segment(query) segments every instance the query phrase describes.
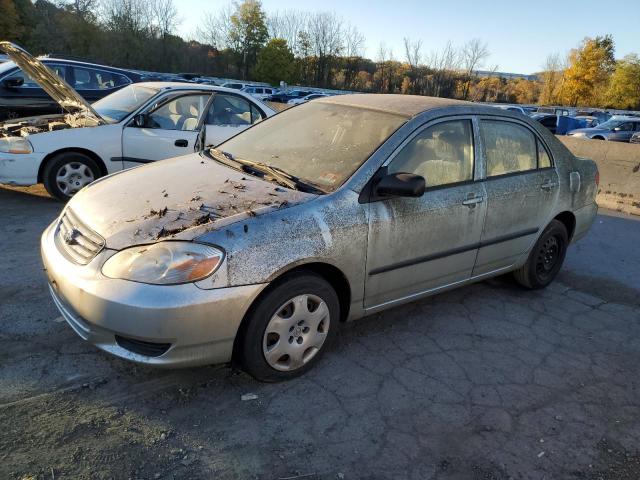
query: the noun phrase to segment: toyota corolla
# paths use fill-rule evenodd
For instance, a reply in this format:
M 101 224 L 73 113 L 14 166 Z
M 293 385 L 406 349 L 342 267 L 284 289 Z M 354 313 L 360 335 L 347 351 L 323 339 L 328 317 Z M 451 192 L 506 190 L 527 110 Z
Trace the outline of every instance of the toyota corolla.
M 574 157 L 547 129 L 521 115 L 464 102 L 426 97 L 363 94 L 322 98 L 281 113 L 212 149 L 122 172 L 95 182 L 78 193 L 42 236 L 42 253 L 53 299 L 70 326 L 84 339 L 121 358 L 152 365 L 181 366 L 238 361 L 258 380 L 275 381 L 299 375 L 311 367 L 326 349 L 340 324 L 445 290 L 509 272 L 527 289 L 545 288 L 560 270 L 568 246 L 586 234 L 596 215 L 597 167 L 593 161 Z

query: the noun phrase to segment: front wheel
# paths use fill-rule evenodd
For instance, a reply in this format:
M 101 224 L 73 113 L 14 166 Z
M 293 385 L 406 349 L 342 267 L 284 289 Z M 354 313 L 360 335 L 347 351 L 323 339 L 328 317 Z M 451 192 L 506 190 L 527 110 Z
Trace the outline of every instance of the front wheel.
M 311 368 L 319 359 L 337 330 L 340 312 L 338 297 L 335 291 L 327 281 L 311 272 L 288 275 L 258 301 L 249 314 L 247 327 L 242 339 L 241 350 L 241 361 L 246 371 L 258 380 L 272 382 L 289 379 L 301 375 Z
M 543 288 L 550 284 L 555 278 L 562 266 L 565 257 L 568 244 L 568 235 L 567 230 L 563 223 L 557 220 L 552 220 L 543 232 L 531 251 L 526 263 L 519 269 L 514 272 L 514 276 L 517 282 L 523 286 L 530 289 L 538 289 Z
M 59 200 L 66 202 L 76 193 L 84 187 L 100 177 L 100 169 L 93 159 L 81 153 L 75 152 L 66 152 L 58 155 L 49 160 L 45 167 L 43 176 L 45 188 L 51 196 Z

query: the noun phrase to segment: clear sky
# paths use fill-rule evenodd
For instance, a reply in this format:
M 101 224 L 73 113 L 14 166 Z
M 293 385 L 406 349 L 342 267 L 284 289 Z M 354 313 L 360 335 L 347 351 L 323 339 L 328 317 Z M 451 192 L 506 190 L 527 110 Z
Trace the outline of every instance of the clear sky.
M 422 39 L 425 52 L 442 48 L 449 39 L 457 46 L 472 38 L 480 38 L 487 43 L 491 55 L 484 66 L 490 69 L 497 65 L 499 71 L 519 73 L 531 73 L 541 70 L 548 55 L 554 53 L 565 54 L 586 36 L 613 34 L 616 46 L 616 57 L 620 58 L 631 52 L 640 53 L 640 10 L 636 1 L 617 3 L 602 1 L 541 0 L 525 1 L 488 0 L 482 1 L 460 0 L 449 1 L 407 0 L 325 0 L 312 2 L 300 0 L 262 0 L 266 13 L 288 9 L 311 11 L 333 11 L 358 28 L 366 37 L 366 56 L 375 58 L 381 41 L 392 48 L 396 59 L 404 59 L 403 38 Z M 186 37 L 192 37 L 205 12 L 213 12 L 230 3 L 226 0 L 175 0 L 181 20 L 178 33 Z

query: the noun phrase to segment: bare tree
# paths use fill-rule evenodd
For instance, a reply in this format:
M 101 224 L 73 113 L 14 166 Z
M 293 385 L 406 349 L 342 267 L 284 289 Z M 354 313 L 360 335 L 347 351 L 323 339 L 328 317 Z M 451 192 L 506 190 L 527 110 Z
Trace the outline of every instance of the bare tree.
M 410 67 L 412 71 L 415 71 L 422 61 L 422 55 L 421 50 L 422 44 L 422 40 L 418 40 L 414 41 L 409 38 L 405 37 L 404 39 L 405 55 L 406 60 Z
M 342 36 L 343 28 L 343 20 L 332 12 L 319 12 L 309 15 L 308 30 L 312 48 L 317 59 L 316 82 L 320 85 L 329 85 L 331 77 L 331 67 L 336 58 L 342 53 L 343 47 L 343 40 Z
M 542 89 L 540 95 L 540 103 L 550 105 L 558 103 L 560 92 L 562 88 L 564 66 L 559 54 L 555 53 L 548 56 L 540 76 L 542 81 Z
M 215 13 L 210 12 L 205 14 L 201 24 L 196 31 L 196 36 L 201 42 L 212 46 L 219 50 L 232 47 L 231 32 L 233 27 L 231 18 L 233 14 L 233 10 L 230 3 Z
M 288 45 L 296 55 L 300 49 L 299 43 L 301 38 L 301 32 L 307 31 L 308 19 L 308 13 L 295 10 L 285 10 L 283 11 L 278 11 L 267 17 L 267 25 L 270 38 L 281 38 L 287 41 Z
M 468 95 L 471 80 L 474 75 L 475 70 L 481 66 L 486 58 L 490 55 L 487 45 L 478 38 L 474 38 L 466 43 L 462 48 L 461 55 L 464 68 L 467 78 L 463 90 L 463 98 L 466 99 Z
M 164 39 L 170 34 L 174 32 L 179 23 L 178 14 L 177 10 L 172 0 L 150 0 L 150 12 L 152 16 L 153 27 L 157 36 Z

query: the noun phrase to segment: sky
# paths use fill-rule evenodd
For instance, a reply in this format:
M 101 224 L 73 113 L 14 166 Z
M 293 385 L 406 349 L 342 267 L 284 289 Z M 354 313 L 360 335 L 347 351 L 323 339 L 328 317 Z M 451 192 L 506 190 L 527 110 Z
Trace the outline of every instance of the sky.
M 498 71 L 529 74 L 542 70 L 548 54 L 558 53 L 564 56 L 572 48 L 578 46 L 584 37 L 612 34 L 616 45 L 616 57 L 621 58 L 632 51 L 640 54 L 640 9 L 632 2 L 623 2 L 626 7 L 607 5 L 606 1 L 540 0 L 523 2 L 515 0 L 456 1 L 402 0 L 326 0 L 310 2 L 301 0 L 262 0 L 263 7 L 267 13 L 290 9 L 309 11 L 332 11 L 356 27 L 366 38 L 365 56 L 375 59 L 381 43 L 393 49 L 395 59 L 404 60 L 403 38 L 422 39 L 424 52 L 439 50 L 450 40 L 454 45 L 461 45 L 473 38 L 479 38 L 486 43 L 491 54 L 482 67 L 489 69 L 496 67 Z M 182 36 L 192 39 L 205 13 L 219 10 L 231 2 L 227 0 L 176 0 L 181 22 L 177 31 Z

